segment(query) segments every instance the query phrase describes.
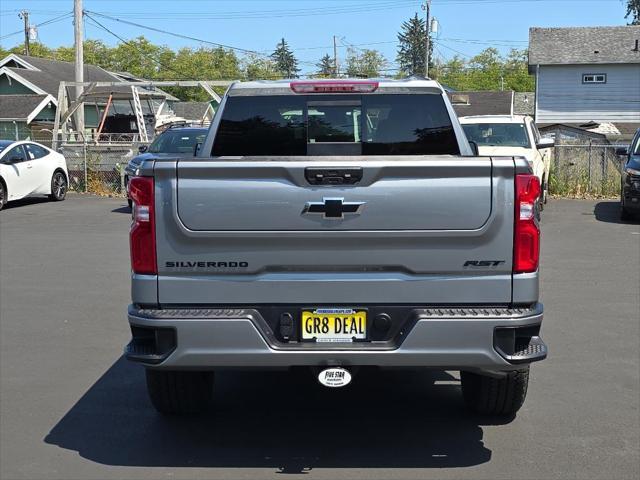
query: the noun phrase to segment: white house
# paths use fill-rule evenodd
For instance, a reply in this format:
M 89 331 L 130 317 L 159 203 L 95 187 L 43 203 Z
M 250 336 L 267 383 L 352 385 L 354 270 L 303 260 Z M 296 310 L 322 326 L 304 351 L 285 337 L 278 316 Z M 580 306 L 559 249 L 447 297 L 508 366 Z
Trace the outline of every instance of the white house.
M 535 119 L 539 126 L 562 124 L 604 133 L 610 138 L 622 140 L 631 137 L 640 124 L 640 26 L 620 26 L 616 27 L 547 28 L 531 28 L 529 36 L 529 71 L 536 76 Z

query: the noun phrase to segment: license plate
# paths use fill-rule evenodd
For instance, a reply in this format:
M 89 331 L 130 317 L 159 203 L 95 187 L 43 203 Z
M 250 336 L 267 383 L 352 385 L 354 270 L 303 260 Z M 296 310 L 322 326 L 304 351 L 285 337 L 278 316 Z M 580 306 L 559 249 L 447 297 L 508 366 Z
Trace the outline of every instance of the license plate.
M 366 339 L 367 319 L 367 312 L 350 309 L 318 309 L 314 310 L 307 310 L 302 312 L 301 324 L 302 340 L 314 340 L 318 342 L 351 342 L 358 339 Z

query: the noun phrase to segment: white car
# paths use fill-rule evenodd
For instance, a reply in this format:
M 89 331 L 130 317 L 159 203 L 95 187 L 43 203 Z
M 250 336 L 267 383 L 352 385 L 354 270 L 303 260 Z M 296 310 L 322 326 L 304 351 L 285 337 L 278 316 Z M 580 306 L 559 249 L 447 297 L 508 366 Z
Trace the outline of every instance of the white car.
M 542 138 L 532 118 L 528 116 L 512 115 L 494 115 L 492 116 L 476 116 L 460 117 L 460 121 L 469 141 L 475 142 L 478 147 L 479 155 L 486 156 L 518 156 L 525 157 L 534 173 L 539 178 L 542 187 L 541 208 L 547 200 L 550 165 L 550 153 L 549 148 L 554 146 L 554 139 Z
M 30 195 L 48 195 L 52 201 L 63 201 L 66 195 L 68 184 L 68 174 L 66 162 L 64 156 L 40 144 L 30 141 L 16 141 L 0 140 L 0 210 L 9 201 L 20 199 Z

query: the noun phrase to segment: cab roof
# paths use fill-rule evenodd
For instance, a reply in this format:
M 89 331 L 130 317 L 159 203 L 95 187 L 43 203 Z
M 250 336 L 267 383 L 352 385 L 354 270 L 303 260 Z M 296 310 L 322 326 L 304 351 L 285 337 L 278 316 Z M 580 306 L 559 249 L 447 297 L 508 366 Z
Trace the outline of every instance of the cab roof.
M 333 79 L 329 78 L 315 79 L 293 79 L 271 80 L 258 80 L 242 82 L 234 82 L 229 88 L 229 96 L 254 95 L 298 95 L 291 88 L 291 84 L 330 84 L 334 83 L 346 85 L 350 83 L 357 84 L 376 83 L 377 87 L 373 93 L 410 93 L 414 92 L 437 93 L 444 93 L 443 87 L 436 81 L 419 77 L 412 77 L 404 79 L 374 78 L 365 79 L 361 78 L 345 78 Z M 312 93 L 314 95 L 322 95 L 330 92 Z M 349 92 L 341 92 L 341 94 Z

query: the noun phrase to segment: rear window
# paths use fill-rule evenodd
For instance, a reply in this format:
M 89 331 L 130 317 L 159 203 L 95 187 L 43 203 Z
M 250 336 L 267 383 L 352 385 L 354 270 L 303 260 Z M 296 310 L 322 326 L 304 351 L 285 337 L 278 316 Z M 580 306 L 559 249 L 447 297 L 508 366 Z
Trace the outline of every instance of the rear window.
M 433 94 L 419 95 L 378 94 L 374 95 L 317 95 L 228 97 L 212 150 L 212 156 L 292 156 L 315 155 L 408 155 L 459 154 L 459 148 L 445 104 L 441 96 Z
M 495 146 L 518 147 L 530 148 L 530 144 L 529 137 L 524 123 L 480 123 L 476 124 L 464 124 L 462 125 L 468 139 L 475 142 L 479 146 Z
M 151 153 L 170 153 L 193 154 L 195 145 L 203 142 L 206 136 L 207 130 L 170 130 L 163 133 L 154 140 L 149 147 L 148 151 Z

